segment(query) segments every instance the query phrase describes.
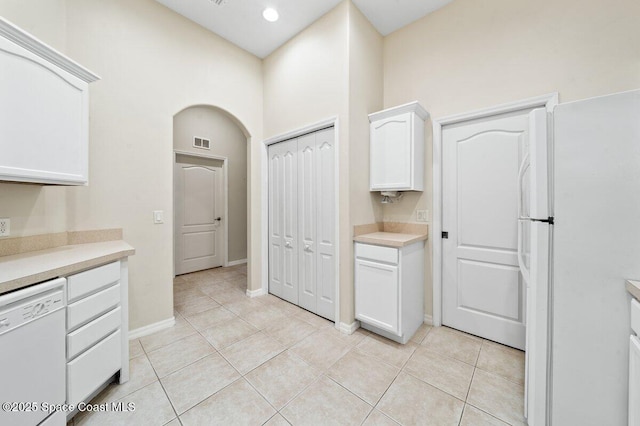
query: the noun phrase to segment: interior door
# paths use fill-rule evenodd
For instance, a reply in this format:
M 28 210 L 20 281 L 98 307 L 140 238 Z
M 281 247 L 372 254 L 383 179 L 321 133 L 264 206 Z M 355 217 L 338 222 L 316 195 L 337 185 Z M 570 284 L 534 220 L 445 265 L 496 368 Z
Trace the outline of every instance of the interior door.
M 317 307 L 315 313 L 330 320 L 335 320 L 336 261 L 335 256 L 336 245 L 335 236 L 336 207 L 335 190 L 335 143 L 334 128 L 329 128 L 315 133 L 316 147 L 316 194 L 318 207 L 316 233 L 317 267 L 316 275 Z
M 223 262 L 223 231 L 221 226 L 223 207 L 223 172 L 221 167 L 206 166 L 201 164 L 177 163 L 175 167 L 175 226 L 176 230 L 175 253 L 175 273 L 178 275 L 221 266 Z
M 525 348 L 525 311 L 526 287 L 518 265 L 518 178 L 520 166 L 528 150 L 528 110 L 461 123 L 443 128 L 443 231 L 448 232 L 448 238 L 442 240 L 443 256 L 443 324 L 461 330 L 520 349 Z
M 295 139 L 271 145 L 268 149 L 269 167 L 269 292 L 330 320 L 335 319 L 335 286 L 336 280 L 335 235 L 335 156 L 334 129 L 330 128 L 305 135 Z
M 312 133 L 298 138 L 298 188 L 299 248 L 300 277 L 299 284 L 299 305 L 312 312 L 317 312 L 317 217 L 318 213 L 317 180 L 317 160 L 318 152 L 315 134 Z
M 297 162 L 297 139 L 270 145 L 268 149 L 269 167 L 269 292 L 294 304 L 298 304 L 298 254 L 297 250 L 298 236 L 298 200 L 297 187 L 298 183 Z

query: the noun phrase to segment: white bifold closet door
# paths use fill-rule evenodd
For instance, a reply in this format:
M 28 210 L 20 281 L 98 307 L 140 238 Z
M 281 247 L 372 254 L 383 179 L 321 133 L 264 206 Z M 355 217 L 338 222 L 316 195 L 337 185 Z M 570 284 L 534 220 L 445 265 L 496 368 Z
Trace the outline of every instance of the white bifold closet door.
M 335 254 L 335 148 L 333 127 L 269 146 L 268 150 L 269 164 L 269 292 L 312 312 L 331 320 L 335 318 L 335 285 L 336 281 Z

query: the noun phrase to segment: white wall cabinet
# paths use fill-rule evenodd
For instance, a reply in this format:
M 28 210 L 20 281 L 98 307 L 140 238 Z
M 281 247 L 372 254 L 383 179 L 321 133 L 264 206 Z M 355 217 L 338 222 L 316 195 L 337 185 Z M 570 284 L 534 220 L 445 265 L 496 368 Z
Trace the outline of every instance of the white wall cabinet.
M 370 191 L 422 191 L 424 187 L 424 127 L 428 112 L 416 102 L 378 112 L 369 115 L 370 127 Z
M 91 397 L 119 371 L 119 383 L 127 382 L 129 373 L 128 352 L 128 275 L 127 260 L 121 260 L 67 277 L 67 404 L 75 405 Z
M 83 185 L 88 182 L 88 116 L 89 106 L 88 83 L 98 80 L 97 76 L 0 17 L 0 150 L 0 180 L 46 184 Z
M 404 344 L 409 340 L 424 321 L 424 240 L 399 248 L 387 247 L 355 242 L 355 315 L 363 328 Z
M 336 281 L 335 236 L 336 207 L 335 202 L 335 154 L 334 127 L 268 146 L 269 170 L 269 292 L 330 320 L 335 319 L 335 285 Z

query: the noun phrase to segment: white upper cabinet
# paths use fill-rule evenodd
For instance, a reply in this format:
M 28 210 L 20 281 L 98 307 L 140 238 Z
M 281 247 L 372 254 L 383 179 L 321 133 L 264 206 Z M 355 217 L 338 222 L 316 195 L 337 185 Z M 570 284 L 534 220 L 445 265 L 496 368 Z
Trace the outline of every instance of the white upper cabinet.
M 417 101 L 404 105 L 369 114 L 370 128 L 370 191 L 422 191 L 424 186 L 424 131 L 425 121 L 429 114 Z
M 88 84 L 99 79 L 97 76 L 2 18 L 0 19 L 0 180 L 46 184 L 83 185 L 88 184 L 88 115 L 89 105 Z

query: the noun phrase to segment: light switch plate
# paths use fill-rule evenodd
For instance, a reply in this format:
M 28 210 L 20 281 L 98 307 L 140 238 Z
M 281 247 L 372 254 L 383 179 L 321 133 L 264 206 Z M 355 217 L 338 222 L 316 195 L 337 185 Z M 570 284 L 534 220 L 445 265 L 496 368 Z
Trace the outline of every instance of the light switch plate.
M 417 222 L 428 222 L 429 217 L 429 213 L 428 210 L 417 210 Z
M 155 211 L 153 212 L 154 224 L 163 224 L 164 222 L 164 212 L 162 211 Z
M 0 237 L 5 237 L 10 236 L 10 219 L 8 218 L 0 218 Z

